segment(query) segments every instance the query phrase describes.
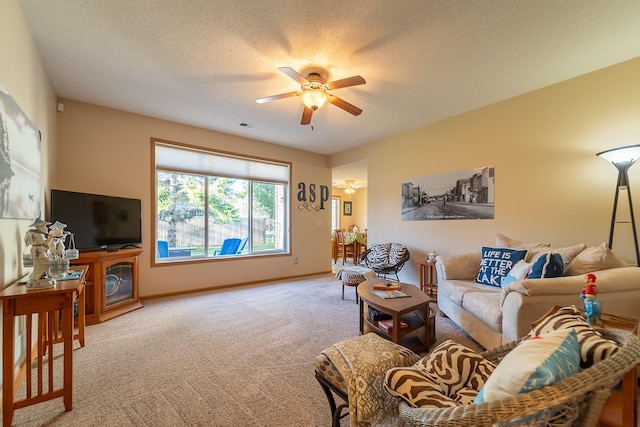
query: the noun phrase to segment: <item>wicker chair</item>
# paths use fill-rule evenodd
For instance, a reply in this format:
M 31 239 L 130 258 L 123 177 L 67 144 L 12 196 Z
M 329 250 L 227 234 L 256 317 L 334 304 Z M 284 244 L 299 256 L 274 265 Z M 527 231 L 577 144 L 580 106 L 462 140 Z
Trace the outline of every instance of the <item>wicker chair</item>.
M 613 329 L 598 329 L 603 336 L 619 343 L 620 347 L 613 355 L 572 376 L 552 385 L 503 400 L 450 408 L 413 408 L 400 399 L 399 408 L 400 416 L 405 426 L 445 426 L 449 427 L 468 426 L 536 426 L 593 426 L 597 425 L 601 411 L 612 390 L 620 381 L 625 373 L 635 367 L 640 358 L 640 339 L 629 332 Z M 498 361 L 519 344 L 520 340 L 481 353 L 486 359 Z

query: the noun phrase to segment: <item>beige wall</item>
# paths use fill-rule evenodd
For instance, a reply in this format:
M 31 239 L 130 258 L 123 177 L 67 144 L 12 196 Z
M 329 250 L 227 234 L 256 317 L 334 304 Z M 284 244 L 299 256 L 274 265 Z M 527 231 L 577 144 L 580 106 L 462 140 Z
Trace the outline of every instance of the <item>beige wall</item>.
M 392 241 L 407 243 L 413 258 L 401 273 L 401 280 L 418 283 L 418 272 L 415 261 L 426 259 L 427 252 L 451 253 L 478 251 L 481 245 L 492 245 L 497 232 L 525 241 L 546 241 L 557 247 L 582 242 L 591 246 L 607 241 L 617 174 L 612 165 L 597 157 L 595 153 L 606 149 L 640 142 L 640 58 L 551 86 L 405 133 L 332 156 L 331 167 L 366 159 L 368 163 L 368 222 L 369 242 Z M 486 165 L 495 165 L 495 220 L 401 221 L 401 181 L 413 177 L 466 169 Z M 613 250 L 635 264 L 630 229 L 620 225 L 616 229 L 626 233 L 616 233 Z M 640 205 L 640 164 L 629 170 L 632 193 Z
M 61 100 L 65 105 L 64 113 L 59 114 L 58 173 L 54 188 L 68 190 L 137 198 L 142 199 L 143 217 L 143 251 L 140 268 L 140 293 L 142 297 L 156 295 L 330 271 L 330 251 L 331 203 L 329 199 L 323 211 L 298 210 L 297 191 L 299 183 L 331 186 L 331 172 L 328 166 L 328 157 L 238 137 L 69 100 Z M 292 230 L 292 255 L 230 260 L 174 266 L 166 265 L 151 267 L 151 258 L 155 252 L 151 230 L 153 224 L 151 208 L 152 183 L 151 142 L 152 137 L 237 153 L 292 162 L 291 226 Z M 293 258 L 298 258 L 298 264 L 294 264 Z
M 341 202 L 340 211 L 341 215 L 340 222 L 341 228 L 348 230 L 351 225 L 357 225 L 362 232 L 367 228 L 367 189 L 363 188 L 359 189 L 354 193 L 350 195 L 345 193 L 344 189 L 336 188 L 332 188 L 332 195 L 335 196 L 340 197 Z M 343 205 L 344 201 L 352 201 L 352 216 L 344 216 Z
M 42 190 L 44 196 L 55 171 L 51 166 L 55 155 L 56 133 L 56 97 L 44 71 L 36 48 L 17 0 L 0 1 L 0 50 L 2 58 L 0 62 L 0 82 L 42 134 L 41 155 L 41 172 Z M 33 219 L 28 220 L 0 219 L 0 281 L 0 286 L 5 287 L 27 273 L 21 264 L 21 254 L 24 247 L 23 240 L 24 233 Z
M 2 0 L 0 5 L 0 82 L 42 134 L 41 154 L 41 177 L 43 196 L 49 187 L 55 174 L 52 165 L 55 158 L 56 144 L 56 97 L 44 71 L 36 48 L 17 0 Z M 21 255 L 24 249 L 23 235 L 34 219 L 0 219 L 0 287 L 4 288 L 25 275 L 28 271 L 22 267 Z M 16 352 L 18 359 L 22 358 L 25 350 L 18 335 L 16 342 Z M 16 324 L 16 332 L 24 334 L 24 323 L 22 317 Z

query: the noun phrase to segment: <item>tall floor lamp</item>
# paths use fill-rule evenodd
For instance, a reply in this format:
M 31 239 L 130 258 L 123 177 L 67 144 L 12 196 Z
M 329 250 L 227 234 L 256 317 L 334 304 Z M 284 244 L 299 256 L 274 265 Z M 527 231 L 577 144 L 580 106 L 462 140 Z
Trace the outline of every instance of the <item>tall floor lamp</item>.
M 640 144 L 636 144 L 607 150 L 597 153 L 598 156 L 612 163 L 618 170 L 618 178 L 615 193 L 608 245 L 610 249 L 612 248 L 618 201 L 618 196 L 621 189 L 627 191 L 631 222 L 636 255 L 636 265 L 640 266 L 640 253 L 638 245 L 638 241 L 631 195 L 627 171 L 635 162 L 640 156 Z

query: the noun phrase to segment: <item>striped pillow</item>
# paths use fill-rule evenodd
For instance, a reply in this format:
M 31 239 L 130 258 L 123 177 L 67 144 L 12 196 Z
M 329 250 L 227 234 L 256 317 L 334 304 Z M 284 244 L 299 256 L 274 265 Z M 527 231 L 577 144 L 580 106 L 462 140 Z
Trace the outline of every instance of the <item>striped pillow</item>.
M 364 262 L 367 267 L 374 268 L 383 267 L 388 265 L 389 254 L 391 250 L 391 246 L 390 242 L 385 244 L 376 244 L 370 247 L 370 251 L 367 257 Z
M 576 331 L 580 347 L 581 359 L 580 367 L 585 368 L 606 358 L 612 354 L 618 349 L 618 344 L 605 338 L 587 322 L 578 309 L 574 305 L 561 308 L 557 311 L 544 319 L 529 332 L 529 337 L 540 335 L 556 330 L 569 329 L 573 329 Z
M 411 367 L 395 368 L 387 371 L 385 379 L 385 389 L 392 395 L 401 398 L 414 407 L 435 407 L 439 408 L 460 406 L 472 403 L 478 391 L 484 384 L 495 368 L 494 364 L 486 360 L 474 351 L 464 346 L 449 340 L 442 343 L 426 356 Z

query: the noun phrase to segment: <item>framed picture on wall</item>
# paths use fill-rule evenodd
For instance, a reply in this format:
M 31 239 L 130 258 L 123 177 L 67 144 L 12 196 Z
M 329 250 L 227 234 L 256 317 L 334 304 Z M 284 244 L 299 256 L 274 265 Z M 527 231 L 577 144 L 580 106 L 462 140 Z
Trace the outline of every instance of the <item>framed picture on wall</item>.
M 350 201 L 344 201 L 343 208 L 343 215 L 346 216 L 351 216 L 352 214 L 352 202 Z
M 43 218 L 42 214 L 41 201 L 42 194 L 40 174 L 41 170 L 41 137 L 40 133 L 15 101 L 0 83 L 0 218 L 26 219 Z

